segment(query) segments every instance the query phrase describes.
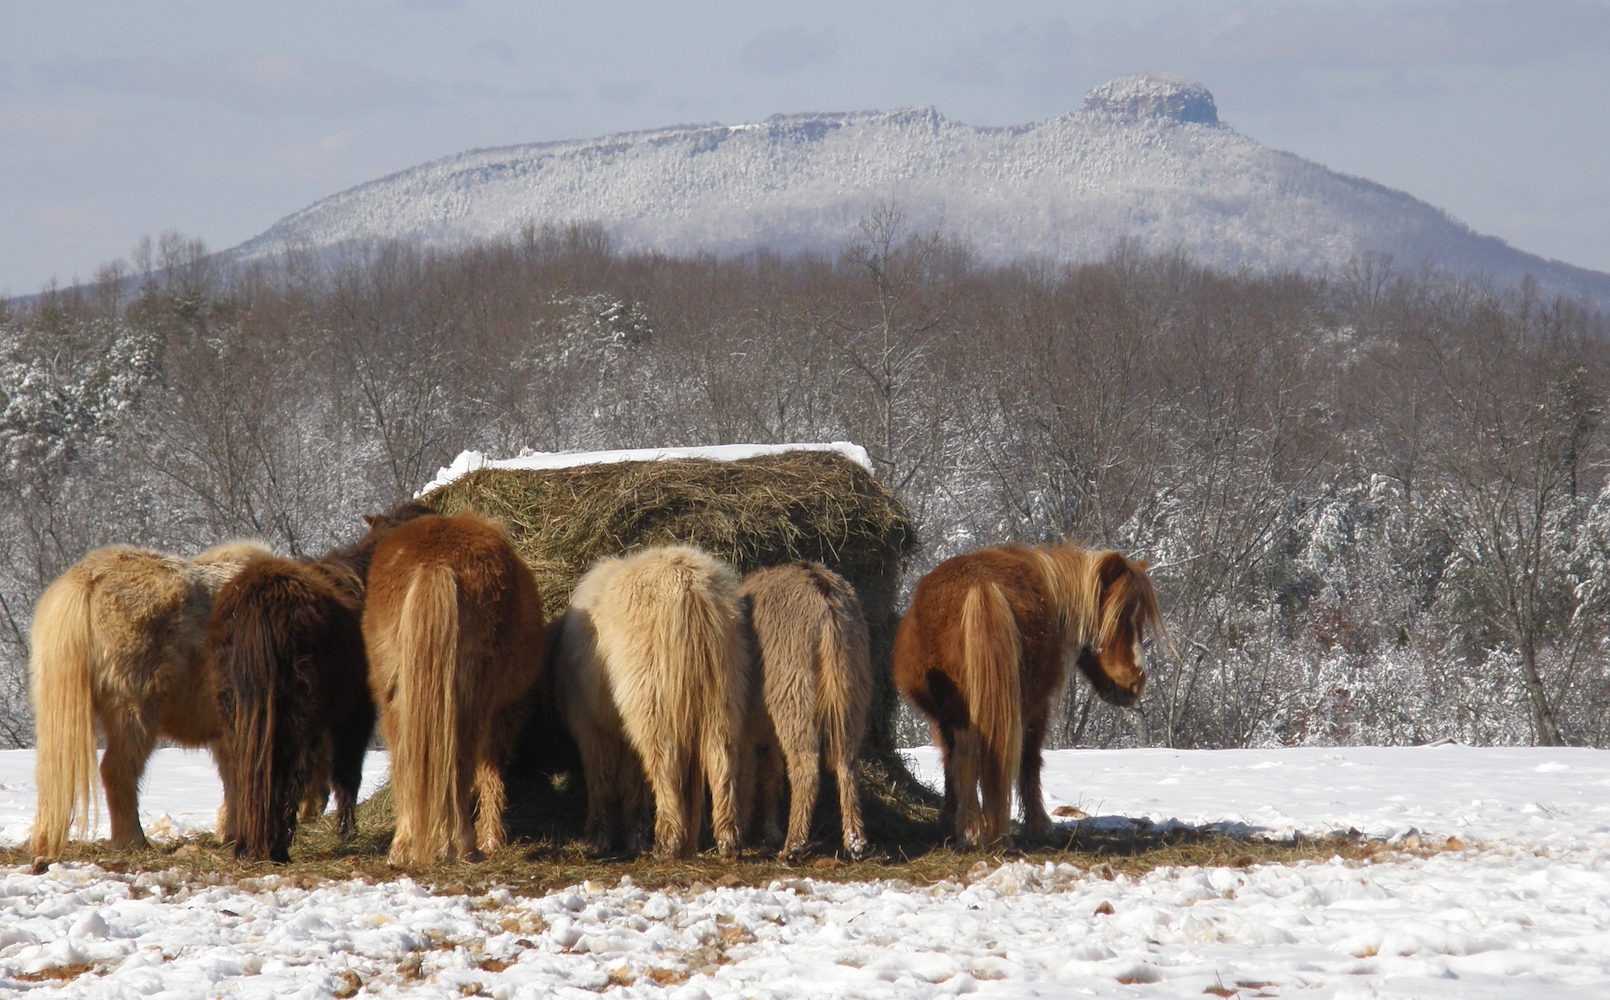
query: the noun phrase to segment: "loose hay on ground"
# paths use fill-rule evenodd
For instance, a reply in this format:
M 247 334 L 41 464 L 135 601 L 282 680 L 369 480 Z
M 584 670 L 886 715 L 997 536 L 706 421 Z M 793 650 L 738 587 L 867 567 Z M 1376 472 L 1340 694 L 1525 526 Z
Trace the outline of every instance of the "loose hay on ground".
M 1013 860 L 1072 864 L 1096 877 L 1139 876 L 1162 867 L 1231 867 L 1323 861 L 1338 857 L 1362 863 L 1409 854 L 1432 855 L 1438 848 L 1408 851 L 1364 838 L 1344 835 L 1283 840 L 1257 837 L 1232 837 L 1212 828 L 1140 828 L 1127 834 L 1061 829 L 1056 841 L 1011 851 L 954 851 L 931 840 L 905 845 L 903 855 L 817 866 L 810 860 L 793 866 L 777 861 L 771 852 L 746 851 L 736 863 L 723 862 L 712 853 L 677 862 L 591 858 L 578 845 L 522 844 L 499 850 L 479 864 L 452 863 L 401 872 L 385 864 L 385 836 L 362 832 L 350 847 L 328 852 L 311 847 L 325 838 L 333 842 L 326 819 L 299 832 L 290 865 L 240 862 L 212 836 L 198 837 L 141 851 L 114 851 L 94 845 L 71 844 L 60 860 L 67 863 L 94 863 L 117 875 L 167 872 L 177 889 L 232 885 L 260 889 L 260 879 L 307 890 L 329 882 L 357 879 L 377 883 L 408 877 L 439 894 L 480 895 L 500 888 L 517 895 L 542 895 L 585 882 L 613 887 L 624 876 L 645 889 L 700 890 L 728 886 L 764 887 L 775 882 L 803 885 L 799 879 L 841 883 L 889 880 L 918 885 L 970 881 Z M 0 851 L 0 865 L 26 867 L 32 860 L 21 847 Z

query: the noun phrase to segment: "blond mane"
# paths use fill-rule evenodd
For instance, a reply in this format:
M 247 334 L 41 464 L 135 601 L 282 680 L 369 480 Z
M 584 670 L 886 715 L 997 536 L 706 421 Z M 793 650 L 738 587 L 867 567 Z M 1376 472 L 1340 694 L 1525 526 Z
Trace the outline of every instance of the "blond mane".
M 1088 647 L 1098 652 L 1112 642 L 1126 614 L 1137 613 L 1137 624 L 1161 634 L 1162 622 L 1155 591 L 1143 567 L 1113 550 L 1086 550 L 1071 541 L 1031 549 L 1042 572 L 1065 644 L 1072 649 Z M 1125 571 L 1110 583 L 1103 594 L 1100 568 L 1109 559 L 1122 560 Z

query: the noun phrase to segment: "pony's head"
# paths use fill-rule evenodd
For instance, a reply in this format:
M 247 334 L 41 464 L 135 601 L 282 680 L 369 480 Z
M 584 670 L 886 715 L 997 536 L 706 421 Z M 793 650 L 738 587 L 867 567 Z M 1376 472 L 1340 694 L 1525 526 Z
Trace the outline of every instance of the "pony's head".
M 414 501 L 409 501 L 398 505 L 384 513 L 361 515 L 368 528 L 367 532 L 352 548 L 358 552 L 371 551 L 381 538 L 399 526 L 420 517 L 439 514 L 439 512 L 424 504 Z
M 1146 573 L 1148 562 L 1132 562 L 1117 552 L 1095 553 L 1094 582 L 1097 588 L 1097 616 L 1094 633 L 1079 652 L 1077 664 L 1101 699 L 1120 707 L 1131 707 L 1138 701 L 1146 683 L 1141 645 L 1147 628 L 1160 629 L 1161 620 L 1154 590 Z

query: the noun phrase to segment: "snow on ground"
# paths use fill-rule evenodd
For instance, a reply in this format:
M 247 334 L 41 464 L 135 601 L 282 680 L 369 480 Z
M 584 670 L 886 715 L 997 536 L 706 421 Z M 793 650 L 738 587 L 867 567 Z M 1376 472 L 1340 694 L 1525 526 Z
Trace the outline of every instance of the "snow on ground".
M 188 885 L 161 872 L 126 876 L 83 864 L 57 864 L 41 875 L 0 867 L 0 995 L 151 996 L 327 996 L 360 988 L 365 996 L 622 997 L 1067 997 L 1602 998 L 1610 995 L 1610 751 L 1449 747 L 1217 751 L 1063 751 L 1047 754 L 1047 806 L 1077 805 L 1103 825 L 1143 818 L 1239 833 L 1320 834 L 1349 827 L 1395 843 L 1461 841 L 1464 849 L 1366 864 L 1337 861 L 1286 866 L 1161 869 L 1139 878 L 1109 878 L 1068 865 L 1016 862 L 981 869 L 966 883 L 916 887 L 897 882 L 839 885 L 803 877 L 762 888 L 645 891 L 630 884 L 583 884 L 542 898 L 432 896 L 406 878 L 380 885 L 348 882 L 303 889 L 275 876 L 232 888 Z M 147 829 L 162 835 L 208 828 L 219 796 L 208 758 L 195 752 L 163 751 L 153 761 L 141 800 Z M 0 752 L 0 843 L 24 839 L 33 808 L 31 751 Z M 934 778 L 935 755 L 926 749 L 911 752 L 918 773 Z M 65 985 L 39 976 L 55 968 L 90 967 Z M 381 780 L 384 761 L 376 756 L 365 784 Z

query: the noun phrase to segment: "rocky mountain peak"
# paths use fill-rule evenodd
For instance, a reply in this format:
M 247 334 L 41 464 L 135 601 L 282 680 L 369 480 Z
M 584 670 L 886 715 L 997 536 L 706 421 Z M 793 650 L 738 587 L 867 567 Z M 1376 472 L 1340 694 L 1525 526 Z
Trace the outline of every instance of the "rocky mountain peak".
M 1213 125 L 1219 124 L 1215 101 L 1210 91 L 1200 83 L 1175 77 L 1150 74 L 1139 74 L 1119 78 L 1091 90 L 1085 98 L 1085 110 L 1106 114 L 1130 121 L 1157 120 Z

